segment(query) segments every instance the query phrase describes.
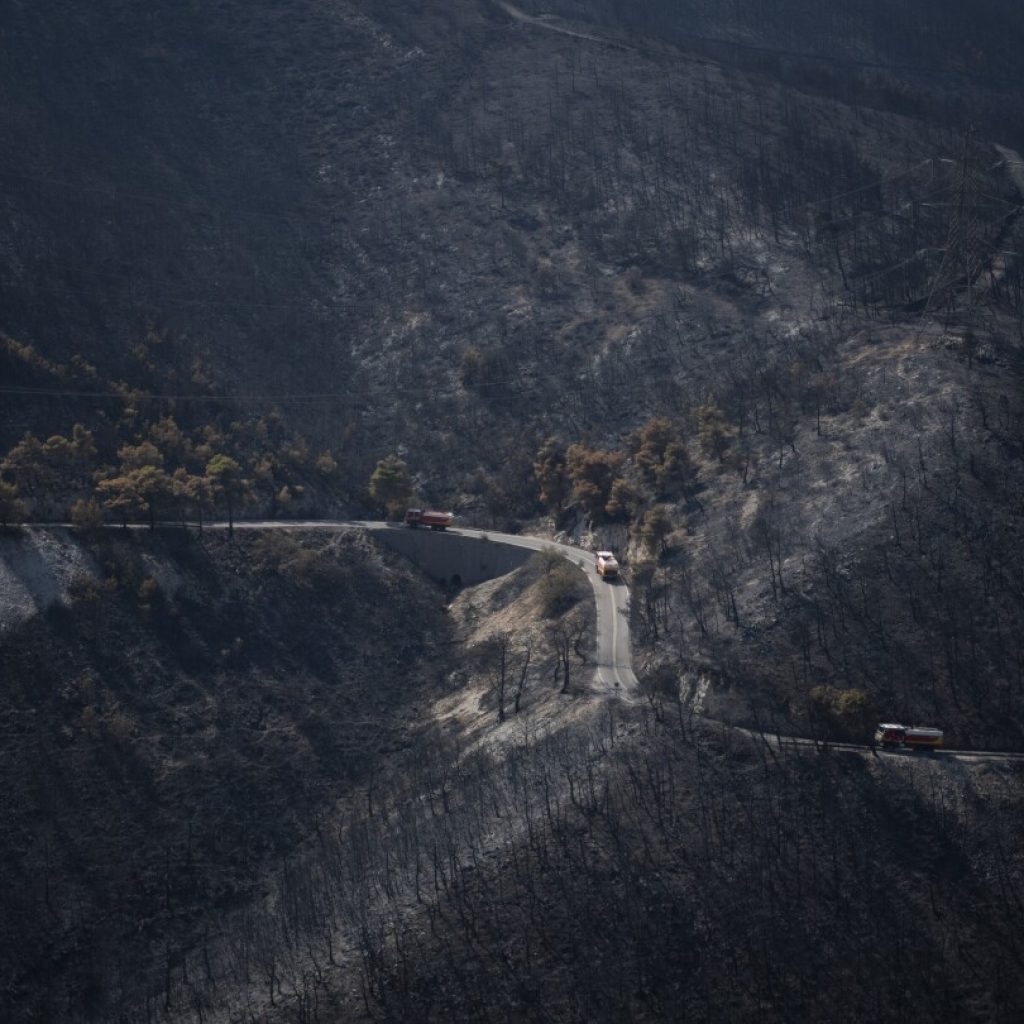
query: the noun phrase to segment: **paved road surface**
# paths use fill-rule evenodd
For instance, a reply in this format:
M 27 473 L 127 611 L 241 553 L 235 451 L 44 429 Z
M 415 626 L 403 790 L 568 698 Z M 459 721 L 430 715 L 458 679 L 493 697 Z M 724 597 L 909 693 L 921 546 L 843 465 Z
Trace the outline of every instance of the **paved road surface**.
M 582 567 L 591 583 L 597 608 L 597 661 L 594 685 L 599 692 L 618 696 L 627 701 L 636 698 L 638 681 L 632 669 L 628 614 L 628 589 L 623 582 L 608 583 L 596 574 L 592 553 L 583 549 L 534 537 L 460 528 L 448 531 L 466 537 L 488 538 L 491 543 L 504 543 L 537 551 L 550 549 Z M 885 751 L 880 749 L 874 752 L 884 758 L 913 757 L 972 763 L 1024 763 L 1024 753 L 973 750 Z M 394 524 L 376 521 L 309 520 L 304 521 L 263 520 L 234 523 L 235 530 L 272 529 L 298 531 L 312 529 L 355 529 L 382 530 L 395 528 Z M 822 743 L 810 739 L 754 731 L 719 723 L 721 727 L 767 743 L 773 749 L 812 749 L 864 753 L 871 749 L 862 745 L 842 743 Z M 227 529 L 226 522 L 206 524 L 208 528 Z M 134 529 L 149 529 L 143 524 L 133 524 Z
M 553 550 L 575 564 L 581 565 L 589 580 L 594 592 L 597 611 L 597 655 L 594 685 L 599 691 L 620 695 L 628 699 L 636 689 L 637 679 L 632 669 L 628 614 L 628 589 L 622 581 L 606 582 L 597 575 L 592 552 L 579 548 L 534 537 L 460 528 L 450 528 L 447 532 L 466 537 L 488 538 L 490 542 L 513 545 L 536 551 Z M 374 530 L 392 528 L 382 522 L 366 521 L 348 524 Z
M 581 565 L 591 584 L 594 593 L 597 610 L 597 667 L 594 685 L 600 690 L 628 697 L 635 691 L 637 680 L 632 668 L 628 613 L 629 590 L 622 581 L 607 582 L 597 575 L 592 551 L 531 537 L 488 532 L 487 536 L 494 542 L 510 544 L 536 550 L 552 549 L 575 564 Z M 465 536 L 483 536 L 481 531 L 458 529 L 450 531 Z
M 1024 764 L 1024 753 L 991 751 L 957 750 L 946 748 L 919 750 L 907 748 L 885 749 L 878 747 L 873 750 L 875 755 L 884 758 L 901 758 L 950 760 L 977 764 L 989 762 Z M 774 750 L 791 750 L 812 749 L 816 751 L 865 753 L 873 749 L 863 744 L 818 741 L 808 738 L 758 732 L 736 726 L 729 726 L 719 723 L 734 732 L 742 733 L 751 738 L 765 743 Z
M 597 644 L 594 686 L 599 692 L 619 695 L 628 700 L 634 695 L 638 682 L 632 668 L 628 613 L 629 590 L 622 581 L 606 582 L 596 574 L 592 552 L 579 548 L 535 537 L 463 528 L 449 528 L 448 533 L 466 537 L 488 538 L 490 542 L 511 545 L 537 551 L 549 549 L 555 551 L 575 564 L 581 565 L 591 583 L 597 608 Z M 292 521 L 266 520 L 235 523 L 235 529 L 277 529 L 296 530 L 314 528 L 359 528 L 371 530 L 393 529 L 395 525 L 380 521 Z M 223 528 L 226 524 L 218 523 L 216 528 Z

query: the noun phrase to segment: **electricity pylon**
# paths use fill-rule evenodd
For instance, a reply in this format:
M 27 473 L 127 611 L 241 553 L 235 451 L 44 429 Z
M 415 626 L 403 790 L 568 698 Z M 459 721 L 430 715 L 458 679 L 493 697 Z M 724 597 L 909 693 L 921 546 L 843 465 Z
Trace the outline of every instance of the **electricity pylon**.
M 972 125 L 965 133 L 961 158 L 958 166 L 954 197 L 943 258 L 933 280 L 921 317 L 934 310 L 943 310 L 947 325 L 958 314 L 965 318 L 968 328 L 973 326 L 978 304 L 977 280 L 983 264 L 978 215 L 978 203 L 979 193 L 975 147 L 975 130 Z

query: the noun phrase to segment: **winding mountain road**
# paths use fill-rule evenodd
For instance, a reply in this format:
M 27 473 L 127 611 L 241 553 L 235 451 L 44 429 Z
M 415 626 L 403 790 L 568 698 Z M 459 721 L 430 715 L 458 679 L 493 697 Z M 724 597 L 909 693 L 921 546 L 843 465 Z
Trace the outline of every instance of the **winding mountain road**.
M 448 530 L 457 535 L 521 547 L 536 551 L 551 550 L 581 567 L 587 575 L 594 593 L 597 611 L 596 667 L 594 690 L 629 701 L 638 697 L 638 681 L 632 667 L 629 624 L 629 592 L 623 581 L 607 582 L 596 574 L 592 553 L 580 548 L 534 537 L 458 528 Z M 908 750 L 879 750 L 873 752 L 883 758 L 921 757 L 968 763 L 998 762 L 1003 763 L 1024 763 L 1024 753 L 943 749 L 925 752 Z M 723 727 L 764 742 L 774 749 L 808 749 L 865 754 L 872 750 L 869 746 L 844 743 L 824 743 L 807 738 L 757 732 L 721 723 Z M 382 522 L 365 521 L 338 525 L 355 526 L 372 530 L 392 529 L 392 525 Z
M 534 551 L 552 550 L 584 570 L 593 589 L 597 611 L 596 665 L 594 688 L 609 695 L 616 694 L 628 699 L 635 694 L 638 682 L 632 668 L 628 612 L 629 590 L 622 581 L 606 582 L 596 574 L 592 553 L 583 549 L 540 538 L 464 528 L 448 528 L 448 534 L 499 544 L 505 544 Z M 395 529 L 395 524 L 379 521 L 295 521 L 266 520 L 235 523 L 235 529 L 364 529 L 374 532 Z
M 629 606 L 628 588 L 622 581 L 606 582 L 596 574 L 592 553 L 584 549 L 536 537 L 462 528 L 449 528 L 449 533 L 494 544 L 506 544 L 534 551 L 552 550 L 584 570 L 594 592 L 597 614 L 596 661 L 593 689 L 598 693 L 632 702 L 638 698 L 638 680 L 632 668 L 628 612 Z M 865 745 L 817 741 L 809 738 L 756 731 L 705 718 L 711 724 L 717 724 L 728 733 L 743 734 L 777 751 L 810 749 L 833 752 L 872 753 L 881 758 L 932 758 L 946 762 L 1024 764 L 1024 752 L 943 749 L 924 751 L 874 749 Z M 234 523 L 235 530 L 280 530 L 297 532 L 312 529 L 343 530 L 360 529 L 374 532 L 397 529 L 397 524 L 367 520 L 254 520 Z M 206 523 L 207 528 L 228 529 L 227 522 Z M 133 529 L 146 530 L 148 526 L 133 523 Z
M 463 529 L 453 529 L 448 531 L 466 537 L 487 537 L 490 542 L 508 544 L 536 551 L 551 550 L 584 569 L 593 589 L 597 611 L 597 645 L 595 683 L 597 689 L 628 698 L 635 692 L 638 682 L 632 668 L 628 610 L 629 590 L 621 580 L 607 582 L 597 575 L 592 553 L 580 548 L 532 537 Z

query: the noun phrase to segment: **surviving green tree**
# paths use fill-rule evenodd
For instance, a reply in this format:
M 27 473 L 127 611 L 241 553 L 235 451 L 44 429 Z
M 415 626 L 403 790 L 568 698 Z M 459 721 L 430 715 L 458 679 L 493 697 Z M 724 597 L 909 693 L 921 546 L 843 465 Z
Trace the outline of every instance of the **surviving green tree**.
M 236 460 L 227 455 L 221 453 L 213 456 L 206 465 L 206 477 L 210 483 L 214 496 L 222 499 L 227 504 L 229 537 L 233 536 L 233 525 L 236 506 L 245 502 L 251 493 L 251 482 L 243 477 L 242 468 Z
M 389 518 L 397 518 L 401 511 L 408 503 L 413 493 L 413 488 L 407 465 L 399 456 L 392 453 L 379 461 L 371 477 L 369 487 L 371 496 L 377 501 L 383 504 Z
M 170 481 L 165 471 L 163 456 L 155 446 L 147 441 L 137 445 L 124 445 L 117 451 L 120 462 L 119 469 L 99 481 L 96 488 L 98 493 L 107 495 L 105 507 L 121 517 L 123 526 L 127 527 L 128 517 L 134 515 L 148 514 L 150 529 L 155 528 L 158 503 L 170 495 L 171 488 Z
M 0 527 L 5 528 L 10 524 L 17 523 L 23 521 L 26 515 L 25 504 L 18 498 L 17 487 L 11 483 L 0 481 Z

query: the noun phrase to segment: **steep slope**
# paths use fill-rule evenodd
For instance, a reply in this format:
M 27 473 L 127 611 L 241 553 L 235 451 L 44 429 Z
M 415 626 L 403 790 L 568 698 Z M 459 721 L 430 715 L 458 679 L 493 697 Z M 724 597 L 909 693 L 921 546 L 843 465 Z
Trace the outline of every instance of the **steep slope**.
M 76 418 L 97 429 L 124 409 L 121 387 L 211 399 L 137 404 L 144 420 L 170 410 L 188 424 L 261 415 L 276 405 L 293 428 L 339 450 L 360 484 L 374 455 L 403 444 L 439 499 L 469 488 L 486 498 L 488 482 L 522 513 L 533 509 L 523 492 L 532 446 L 548 433 L 613 438 L 654 411 L 689 414 L 693 398 L 715 389 L 730 358 L 720 341 L 755 337 L 765 354 L 779 353 L 785 339 L 817 335 L 816 318 L 852 304 L 859 314 L 925 297 L 945 239 L 954 176 L 942 159 L 958 157 L 960 144 L 949 122 L 798 88 L 773 69 L 742 70 L 666 44 L 625 49 L 516 24 L 497 4 L 462 1 L 436 11 L 304 1 L 285 16 L 274 5 L 225 3 L 138 15 L 130 5 L 110 3 L 102 20 L 63 4 L 12 8 L 3 82 L 12 135 L 0 168 L 8 187 L 1 330 L 39 358 L 2 353 L 10 383 L 53 390 L 113 393 L 109 399 L 14 397 L 4 424 L 8 444 L 27 426 L 66 433 Z M 1015 198 L 1003 168 L 986 171 L 987 190 Z M 1001 223 L 998 211 L 983 216 L 982 234 L 990 242 Z M 526 420 L 527 431 L 508 441 L 511 423 Z M 118 437 L 140 430 L 136 421 L 118 427 Z M 978 164 L 995 155 L 981 144 Z
M 200 542 L 166 536 L 107 535 L 85 545 L 70 535 L 34 533 L 0 540 L 3 562 L 42 605 L 6 600 L 0 659 L 2 744 L 4 885 L 0 935 L 1 1007 L 5 1020 L 110 1019 L 121 1005 L 140 1006 L 162 976 L 262 896 L 276 867 L 300 850 L 353 791 L 422 728 L 410 708 L 443 692 L 448 629 L 439 592 L 357 533 L 291 537 L 209 535 Z
M 877 715 L 939 724 L 959 744 L 1021 747 L 1024 718 L 1024 295 L 1020 12 L 994 3 L 766 3 L 523 1 L 529 22 L 490 0 L 163 4 L 11 1 L 0 16 L 0 182 L 0 456 L 34 430 L 0 470 L 37 517 L 61 518 L 100 482 L 108 516 L 205 516 L 234 500 L 277 514 L 369 509 L 365 482 L 381 454 L 402 452 L 422 497 L 515 529 L 530 518 L 621 549 L 652 717 L 603 705 L 555 723 L 510 715 L 494 753 L 493 646 L 465 692 L 447 693 L 464 646 L 423 585 L 363 543 L 109 537 L 89 542 L 3 536 L 3 771 L 6 811 L 2 1013 L 33 1019 L 355 1019 L 637 1019 L 895 1019 L 950 1012 L 977 1021 L 1020 1018 L 1020 777 L 997 770 L 811 757 L 785 762 L 687 722 L 687 708 L 745 725 L 861 737 Z M 422 705 L 447 715 L 450 731 L 412 728 Z M 461 727 L 466 706 L 476 711 L 471 755 Z M 0 491 L 0 519 L 19 507 Z
M 890 1020 L 952 1012 L 966 1020 L 1012 1021 L 1021 1010 L 1019 929 L 1006 895 L 1019 892 L 1020 853 L 1014 838 L 1022 813 L 1019 772 L 950 773 L 938 766 L 816 755 L 780 760 L 739 742 L 652 721 L 632 734 L 596 722 L 589 744 L 563 736 L 547 745 L 508 751 L 487 797 L 468 784 L 456 814 L 394 832 L 418 837 L 401 886 L 398 876 L 373 908 L 382 925 L 363 934 L 361 992 L 369 1000 L 372 1020 L 473 1021 L 493 1016 L 524 1021 L 780 1021 L 803 1017 L 841 1021 Z M 421 858 L 427 893 L 421 904 L 408 901 Z M 463 849 L 462 861 L 432 859 L 431 849 Z M 338 1015 L 355 1015 L 361 1008 L 353 998 Z M 488 809 L 501 806 L 500 821 Z

